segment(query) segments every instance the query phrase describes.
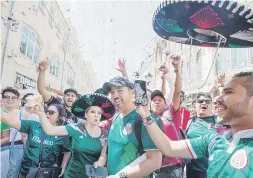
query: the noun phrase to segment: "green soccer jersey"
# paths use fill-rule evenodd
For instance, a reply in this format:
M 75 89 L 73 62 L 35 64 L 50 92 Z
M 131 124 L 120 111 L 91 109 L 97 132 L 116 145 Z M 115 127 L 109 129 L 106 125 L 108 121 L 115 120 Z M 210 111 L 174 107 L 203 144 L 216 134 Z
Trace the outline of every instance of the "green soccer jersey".
M 253 129 L 249 130 L 245 130 L 237 132 L 232 136 L 232 134 L 230 131 L 226 131 L 224 135 L 218 134 L 210 134 L 200 137 L 193 139 L 186 140 L 189 151 L 194 159 L 205 157 L 209 157 L 208 163 L 207 178 L 252 178 L 253 176 Z M 232 139 L 232 143 L 228 141 Z
M 21 127 L 20 132 L 22 132 L 28 134 L 28 136 L 24 153 L 23 159 L 21 165 L 21 170 L 22 174 L 26 175 L 28 173 L 29 167 L 38 167 L 41 148 L 40 147 L 41 139 L 41 134 L 43 130 L 40 122 L 35 121 L 31 120 L 21 120 Z M 44 137 L 42 155 L 42 160 L 41 167 L 51 167 L 55 164 L 60 164 L 61 167 L 61 163 L 58 163 L 58 157 L 63 146 L 66 150 L 69 145 L 70 145 L 68 137 L 47 136 L 44 132 Z
M 198 118 L 194 119 L 189 127 L 188 132 L 187 130 L 187 135 L 189 139 L 195 138 L 208 134 L 216 133 L 216 128 L 214 127 L 215 121 L 215 116 L 210 116 L 212 117 L 204 118 Z M 188 164 L 187 167 L 197 171 L 206 172 L 208 168 L 208 157 L 203 157 L 201 158 L 190 161 L 192 162 Z
M 108 159 L 107 166 L 109 174 L 110 175 L 114 175 L 117 173 L 130 163 L 140 156 L 139 152 L 138 151 L 138 141 L 135 134 L 134 129 L 134 122 L 136 118 L 137 114 L 136 110 L 133 110 L 128 114 L 122 118 L 121 118 L 120 114 L 116 115 L 115 118 L 113 118 L 108 137 Z M 157 150 L 157 148 L 151 139 L 147 131 L 145 126 L 142 124 L 141 129 L 141 139 L 144 151 L 149 150 Z M 154 117 L 152 117 L 156 119 L 158 118 Z
M 10 126 L 5 123 L 0 121 L 0 133 L 2 133 L 4 131 L 10 130 Z M 5 109 L 1 108 L 2 111 L 6 113 L 8 113 Z
M 88 165 L 92 165 L 99 159 L 102 149 L 106 142 L 107 138 L 107 132 L 104 130 L 102 130 L 101 135 L 97 138 L 92 138 L 87 131 L 84 124 L 82 123 L 79 123 L 75 124 L 70 124 L 66 125 L 66 127 L 68 134 L 72 139 L 71 147 L 72 153 L 71 159 L 69 163 L 66 171 L 64 175 L 65 178 L 87 178 L 85 166 Z
M 10 130 L 10 126 L 5 123 L 0 121 L 0 132 L 2 133 L 4 131 Z

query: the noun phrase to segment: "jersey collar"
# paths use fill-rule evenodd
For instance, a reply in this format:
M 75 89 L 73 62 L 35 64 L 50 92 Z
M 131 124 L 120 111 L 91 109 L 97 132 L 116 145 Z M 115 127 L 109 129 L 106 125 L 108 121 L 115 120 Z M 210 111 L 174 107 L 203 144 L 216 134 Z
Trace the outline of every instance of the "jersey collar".
M 239 142 L 241 138 L 253 138 L 253 129 L 250 129 L 238 131 L 236 133 L 232 134 L 232 130 L 230 129 L 226 131 L 225 130 L 224 135 L 223 133 L 225 139 L 228 140 L 232 138 L 232 142 L 231 142 L 229 147 L 227 151 L 228 153 L 232 153 L 234 149 L 235 149 Z

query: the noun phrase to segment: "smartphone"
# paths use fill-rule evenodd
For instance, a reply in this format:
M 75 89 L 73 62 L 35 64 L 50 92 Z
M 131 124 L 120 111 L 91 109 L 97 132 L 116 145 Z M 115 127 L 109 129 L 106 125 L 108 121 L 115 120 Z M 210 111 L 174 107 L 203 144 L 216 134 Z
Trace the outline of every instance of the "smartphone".
M 147 91 L 146 82 L 142 80 L 135 80 L 134 84 L 135 92 L 135 105 L 138 106 L 147 106 L 148 104 L 148 100 Z
M 108 172 L 106 168 L 104 167 L 98 167 L 96 168 L 92 165 L 86 165 L 86 175 L 89 177 L 94 178 L 92 177 L 96 178 L 94 177 L 106 178 L 108 176 Z

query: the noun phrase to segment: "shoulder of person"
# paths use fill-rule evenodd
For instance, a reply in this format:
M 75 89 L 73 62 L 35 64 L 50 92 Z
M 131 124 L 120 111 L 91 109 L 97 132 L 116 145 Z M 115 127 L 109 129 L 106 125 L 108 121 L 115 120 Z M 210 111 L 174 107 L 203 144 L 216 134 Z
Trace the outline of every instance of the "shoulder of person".
M 56 103 L 57 104 L 62 104 L 61 100 L 60 100 L 54 96 L 52 94 L 51 97 L 47 102 L 44 103 L 48 105 Z

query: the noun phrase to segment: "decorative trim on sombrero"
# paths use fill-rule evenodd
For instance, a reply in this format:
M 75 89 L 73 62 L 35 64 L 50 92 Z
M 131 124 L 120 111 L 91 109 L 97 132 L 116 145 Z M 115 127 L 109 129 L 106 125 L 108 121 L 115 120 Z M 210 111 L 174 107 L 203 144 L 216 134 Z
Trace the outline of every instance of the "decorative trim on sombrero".
M 115 114 L 116 110 L 110 99 L 106 96 L 102 94 L 97 93 L 93 93 L 91 94 L 87 94 L 80 97 L 72 104 L 70 109 L 72 113 L 78 117 L 83 118 L 84 116 L 84 114 L 87 108 L 91 106 L 97 106 L 101 107 L 103 111 L 103 115 L 100 121 L 105 120 L 110 118 Z M 96 98 L 94 97 L 100 97 L 100 100 L 95 100 Z M 86 107 L 82 107 L 78 105 L 82 105 Z M 83 103 L 81 102 L 82 100 L 83 102 Z
M 226 0 L 221 1 L 213 0 L 208 1 L 202 0 L 191 0 L 193 1 L 185 0 L 169 0 L 161 3 L 155 12 L 153 18 L 153 30 L 161 37 L 168 40 L 180 43 L 206 47 L 218 47 L 220 37 L 226 37 L 220 45 L 220 47 L 224 47 L 231 48 L 231 46 L 240 48 L 249 47 L 253 47 L 253 42 L 251 34 L 253 33 L 253 10 L 242 4 L 234 1 Z M 192 31 L 195 29 L 204 29 L 213 31 L 220 35 L 216 41 L 215 37 L 210 34 L 200 33 L 197 32 L 193 37 L 187 35 L 187 31 Z M 176 10 L 181 12 L 179 16 Z

